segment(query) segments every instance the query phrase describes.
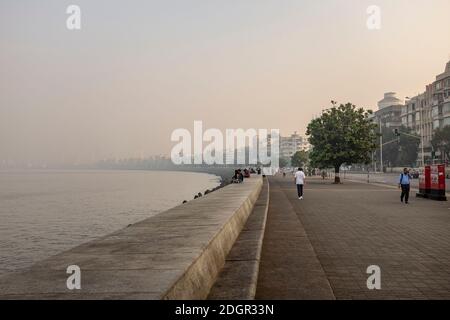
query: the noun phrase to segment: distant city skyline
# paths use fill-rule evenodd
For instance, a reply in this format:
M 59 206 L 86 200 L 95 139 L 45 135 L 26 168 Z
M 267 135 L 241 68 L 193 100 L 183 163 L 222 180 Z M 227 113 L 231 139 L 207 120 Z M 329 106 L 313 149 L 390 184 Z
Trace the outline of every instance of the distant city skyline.
M 308 123 L 334 100 L 343 103 L 349 102 L 376 111 L 378 102 L 386 92 L 395 92 L 400 100 L 422 93 L 426 85 L 433 83 L 450 59 L 449 20 L 450 4 L 449 0 L 379 0 L 376 4 L 381 8 L 381 30 L 367 29 L 367 8 L 375 3 L 366 0 L 281 1 L 139 1 L 99 0 L 60 1 L 2 0 L 0 7 L 0 162 L 61 163 L 94 162 L 102 159 L 144 157 L 161 154 L 169 156 L 172 145 L 170 133 L 177 128 L 191 128 L 195 120 L 202 120 L 208 128 L 253 128 L 280 129 L 283 137 L 297 131 L 303 136 Z M 73 3 L 81 8 L 81 30 L 68 30 L 66 26 L 66 8 Z

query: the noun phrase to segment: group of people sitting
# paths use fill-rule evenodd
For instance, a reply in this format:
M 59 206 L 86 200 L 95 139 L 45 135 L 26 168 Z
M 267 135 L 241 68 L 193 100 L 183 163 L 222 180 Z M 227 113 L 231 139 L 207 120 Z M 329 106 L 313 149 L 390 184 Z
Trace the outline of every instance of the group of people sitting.
M 251 174 L 261 174 L 261 169 L 258 167 L 256 170 L 256 172 L 254 168 L 247 169 L 246 167 L 244 170 L 240 169 L 235 170 L 234 174 L 232 178 L 232 183 L 242 183 L 244 180 L 244 178 L 250 178 Z

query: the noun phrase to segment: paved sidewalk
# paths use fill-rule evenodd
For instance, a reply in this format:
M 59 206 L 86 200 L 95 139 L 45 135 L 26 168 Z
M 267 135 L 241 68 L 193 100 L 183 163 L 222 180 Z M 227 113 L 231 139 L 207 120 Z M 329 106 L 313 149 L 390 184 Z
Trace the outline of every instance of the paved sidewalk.
M 319 179 L 308 179 L 305 191 L 305 201 L 298 200 L 292 177 L 270 177 L 271 196 L 257 292 L 257 299 L 307 299 L 316 297 L 315 290 L 323 293 L 318 298 L 331 298 L 323 290 L 324 279 L 331 285 L 332 295 L 338 299 L 450 299 L 450 203 L 412 198 L 410 206 L 400 203 L 398 190 L 391 188 L 345 181 L 341 186 Z M 366 268 L 371 265 L 378 265 L 381 269 L 381 290 L 368 290 L 366 284 L 367 279 Z M 307 249 L 309 241 L 312 250 Z M 314 262 L 315 258 L 320 267 Z
M 312 246 L 300 220 L 285 194 L 278 183 L 270 182 L 270 194 L 269 207 L 263 244 L 256 295 L 256 299 L 264 300 L 271 299 L 335 299 L 329 282 Z

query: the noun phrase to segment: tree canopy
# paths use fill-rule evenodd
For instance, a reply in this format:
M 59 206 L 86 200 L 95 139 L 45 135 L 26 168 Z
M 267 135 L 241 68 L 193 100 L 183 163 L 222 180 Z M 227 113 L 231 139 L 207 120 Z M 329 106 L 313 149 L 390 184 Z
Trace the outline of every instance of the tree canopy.
M 408 128 L 403 126 L 398 129 L 400 136 L 396 137 L 392 128 L 383 127 L 382 132 L 383 142 L 386 143 L 392 141 L 394 142 L 383 146 L 383 162 L 389 166 L 397 167 L 402 166 L 414 166 L 417 159 L 420 142 L 420 137 L 415 138 L 411 136 L 414 133 Z M 380 148 L 376 152 L 376 158 L 380 160 Z M 380 132 L 378 128 L 376 132 Z M 406 136 L 404 133 L 410 134 Z
M 437 150 L 441 151 L 442 154 L 445 154 L 446 158 L 446 159 L 450 159 L 450 126 L 446 126 L 442 128 L 437 128 L 434 133 L 431 143 L 434 149 Z
M 309 155 L 307 151 L 305 151 L 301 150 L 303 151 L 299 151 L 294 154 L 291 159 L 291 163 L 293 167 L 305 167 L 308 163 L 309 159 Z
M 289 161 L 287 159 L 283 158 L 280 157 L 279 160 L 279 166 L 280 168 L 284 168 L 288 166 L 289 165 Z
M 340 105 L 337 107 L 334 103 L 332 108 L 325 110 L 320 118 L 313 119 L 308 126 L 307 131 L 312 148 L 310 152 L 310 160 L 312 165 L 319 168 L 334 167 L 336 175 L 335 182 L 340 183 L 339 173 L 340 168 L 343 164 L 362 163 L 368 163 L 371 158 L 371 154 L 376 148 L 376 139 L 378 135 L 376 132 L 376 126 L 369 117 L 372 112 L 357 107 L 350 103 Z

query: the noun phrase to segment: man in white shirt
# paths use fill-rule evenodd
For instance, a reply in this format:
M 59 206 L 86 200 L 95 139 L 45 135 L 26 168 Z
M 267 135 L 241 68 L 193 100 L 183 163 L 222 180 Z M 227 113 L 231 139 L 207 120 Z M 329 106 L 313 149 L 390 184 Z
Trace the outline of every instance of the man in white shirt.
M 303 189 L 305 182 L 305 175 L 302 168 L 298 168 L 298 170 L 295 174 L 295 181 L 297 186 L 298 196 L 300 200 L 303 200 Z

